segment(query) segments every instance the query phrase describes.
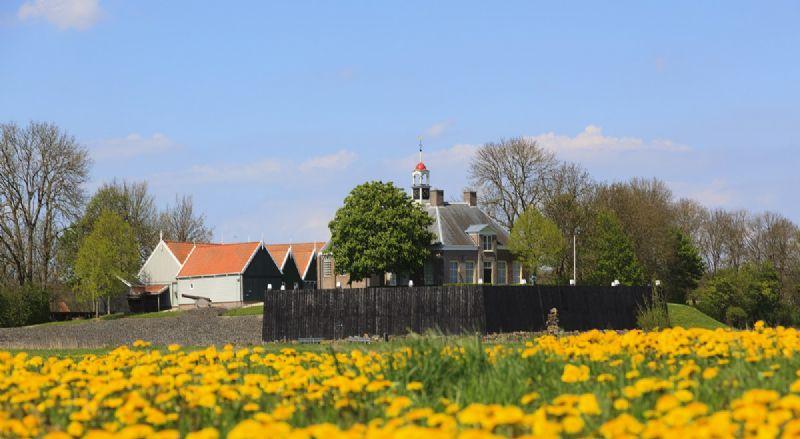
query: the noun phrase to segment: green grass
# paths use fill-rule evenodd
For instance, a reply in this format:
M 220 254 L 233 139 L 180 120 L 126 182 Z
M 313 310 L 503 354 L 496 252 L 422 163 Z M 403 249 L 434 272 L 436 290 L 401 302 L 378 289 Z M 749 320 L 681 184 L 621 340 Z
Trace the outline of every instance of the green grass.
M 703 328 L 708 329 L 727 328 L 726 325 L 705 314 L 693 307 L 687 305 L 668 303 L 668 309 L 670 322 L 672 327 L 679 326 L 685 328 Z
M 231 309 L 227 311 L 222 315 L 226 316 L 240 316 L 259 315 L 263 315 L 263 305 L 257 305 L 259 306 L 254 306 L 237 308 Z

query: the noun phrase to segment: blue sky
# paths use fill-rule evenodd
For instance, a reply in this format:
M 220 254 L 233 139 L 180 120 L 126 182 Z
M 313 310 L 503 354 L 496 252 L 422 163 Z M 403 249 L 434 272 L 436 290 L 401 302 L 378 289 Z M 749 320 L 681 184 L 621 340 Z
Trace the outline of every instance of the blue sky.
M 432 183 L 453 199 L 466 184 L 466 166 L 477 145 L 505 137 L 532 136 L 563 159 L 582 163 L 597 179 L 610 181 L 653 176 L 667 181 L 677 196 L 694 197 L 708 206 L 778 211 L 800 223 L 797 168 L 800 161 L 800 3 L 796 2 L 394 2 L 225 2 L 86 0 L 7 0 L 0 3 L 0 121 L 46 120 L 58 124 L 91 149 L 94 159 L 91 189 L 110 179 L 147 180 L 161 206 L 180 194 L 192 194 L 220 239 L 261 239 L 271 242 L 327 238 L 326 224 L 350 187 L 370 179 L 392 180 L 407 187 L 415 160 L 417 137 L 423 134 Z

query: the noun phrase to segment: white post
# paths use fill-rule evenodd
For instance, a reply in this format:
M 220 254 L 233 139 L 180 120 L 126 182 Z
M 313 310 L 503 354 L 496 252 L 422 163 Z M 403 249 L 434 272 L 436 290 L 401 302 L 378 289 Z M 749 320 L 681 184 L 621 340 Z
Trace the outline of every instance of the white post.
M 577 280 L 576 259 L 576 233 L 574 233 L 573 236 L 573 282 L 571 283 L 573 286 L 576 285 Z
M 413 287 L 414 285 L 414 284 L 413 280 L 409 280 L 408 285 L 409 287 Z

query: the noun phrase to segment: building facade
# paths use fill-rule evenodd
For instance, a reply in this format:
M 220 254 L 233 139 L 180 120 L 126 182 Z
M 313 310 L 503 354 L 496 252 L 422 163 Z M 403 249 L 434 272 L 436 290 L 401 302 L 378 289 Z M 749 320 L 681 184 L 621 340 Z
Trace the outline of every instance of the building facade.
M 160 240 L 140 270 L 135 282 L 123 281 L 129 286 L 128 305 L 132 312 L 146 312 L 177 308 L 192 308 L 201 303 L 217 306 L 232 307 L 263 301 L 264 293 L 269 289 L 316 288 L 316 267 L 317 249 L 325 245 L 321 242 L 268 245 L 258 242 L 222 244 L 218 243 L 186 243 Z
M 463 191 L 461 202 L 445 202 L 444 190 L 431 188 L 429 170 L 422 160 L 420 151 L 420 160 L 412 172 L 411 198 L 434 220 L 429 230 L 436 236 L 430 246 L 431 254 L 419 273 L 387 273 L 383 279 L 376 277 L 352 283 L 352 287 L 358 288 L 382 284 L 395 285 L 407 285 L 410 279 L 416 285 L 479 284 L 519 284 L 525 282 L 525 274 L 521 265 L 507 247 L 509 232 L 495 222 L 478 206 L 476 191 Z M 322 248 L 318 256 L 318 285 L 322 288 L 333 288 L 350 285 L 348 276 L 335 274 L 335 264 L 331 255 Z

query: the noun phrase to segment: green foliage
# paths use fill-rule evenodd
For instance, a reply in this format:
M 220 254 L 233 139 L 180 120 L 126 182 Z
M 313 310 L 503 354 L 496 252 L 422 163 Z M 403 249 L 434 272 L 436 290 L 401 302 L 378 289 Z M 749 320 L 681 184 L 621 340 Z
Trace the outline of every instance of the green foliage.
M 780 290 L 780 284 L 777 273 L 770 263 L 757 264 L 748 263 L 738 270 L 731 268 L 719 271 L 709 279 L 699 288 L 692 293 L 691 300 L 697 302 L 697 307 L 705 313 L 719 320 L 725 321 L 734 326 L 739 327 L 750 325 L 759 320 L 763 320 L 770 324 L 783 324 L 788 322 L 778 320 L 785 314 L 776 311 L 782 310 Z
M 152 250 L 158 240 L 158 232 L 156 222 L 156 213 L 152 197 L 148 192 L 146 183 L 112 182 L 101 186 L 88 202 L 82 217 L 63 232 L 59 239 L 56 258 L 61 274 L 62 280 L 70 286 L 77 287 L 78 280 L 75 276 L 75 266 L 78 252 L 84 240 L 92 231 L 96 222 L 104 212 L 113 212 L 130 225 L 134 235 L 138 256 L 141 263 Z
M 678 229 L 674 229 L 674 253 L 671 264 L 667 267 L 667 277 L 664 284 L 667 295 L 668 301 L 676 303 L 685 303 L 687 294 L 698 286 L 699 281 L 705 272 L 705 265 L 700 255 L 698 250 L 693 244 L 690 238 Z
M 133 228 L 118 215 L 110 211 L 104 211 L 94 224 L 92 231 L 84 240 L 78 251 L 75 266 L 75 271 L 79 284 L 78 296 L 88 302 L 95 303 L 101 297 L 109 298 L 125 290 L 125 286 L 120 279 L 129 280 L 133 278 L 137 270 L 139 259 Z
M 351 281 L 358 281 L 371 276 L 388 272 L 399 273 L 412 273 L 421 269 L 429 254 L 429 246 L 436 237 L 427 229 L 433 222 L 432 218 L 417 205 L 406 193 L 389 182 L 373 181 L 356 186 L 344 200 L 344 206 L 339 209 L 329 226 L 331 232 L 332 252 L 337 273 L 342 274 L 349 273 Z
M 530 273 L 537 274 L 540 267 L 547 265 L 554 265 L 565 246 L 564 238 L 556 225 L 545 217 L 535 208 L 529 208 L 523 212 L 515 222 L 512 228 L 509 240 L 508 247 Z
M 15 286 L 5 288 L 0 285 L 0 327 L 13 327 L 30 325 L 45 322 L 49 320 L 49 295 L 47 291 L 34 285 L 28 285 L 24 287 Z
M 643 269 L 636 256 L 632 241 L 625 233 L 621 224 L 614 213 L 608 210 L 601 210 L 596 217 L 593 232 L 589 238 L 586 252 L 590 254 L 588 259 L 592 261 L 592 268 L 586 279 L 589 284 L 598 285 L 610 285 L 614 280 L 618 280 L 622 285 L 641 285 L 645 283 Z

